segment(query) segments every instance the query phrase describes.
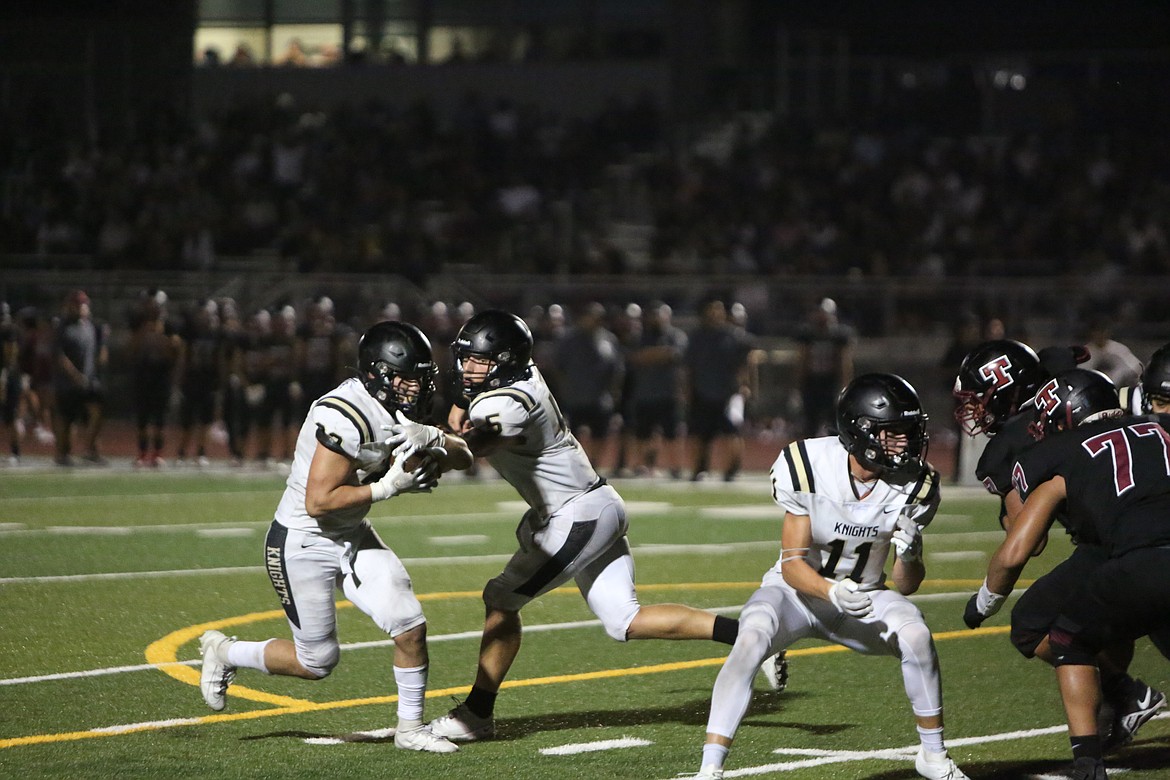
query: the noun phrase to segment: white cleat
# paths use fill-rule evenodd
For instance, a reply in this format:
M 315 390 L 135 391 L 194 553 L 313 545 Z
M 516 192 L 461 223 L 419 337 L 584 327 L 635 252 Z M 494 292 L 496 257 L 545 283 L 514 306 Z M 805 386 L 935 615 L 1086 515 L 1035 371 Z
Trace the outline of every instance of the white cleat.
M 467 742 L 478 741 L 492 738 L 495 733 L 494 718 L 482 718 L 474 714 L 467 708 L 465 703 L 460 703 L 445 715 L 430 722 L 429 727 L 434 734 L 452 742 Z
M 946 752 L 940 753 L 929 753 L 920 747 L 915 760 L 915 767 L 919 775 L 930 780 L 971 780 L 968 776 L 960 770 Z
M 209 707 L 216 711 L 222 711 L 226 705 L 226 691 L 234 679 L 237 669 L 227 663 L 227 648 L 236 641 L 234 637 L 229 638 L 216 629 L 204 632 L 200 640 L 200 653 L 203 658 L 200 685 L 202 696 Z
M 760 667 L 771 689 L 777 692 L 783 692 L 787 687 L 789 676 L 789 668 L 786 651 L 782 650 L 766 659 Z
M 703 766 L 697 774 L 693 776 L 693 780 L 722 780 L 724 775 L 724 769 L 711 764 Z
M 459 747 L 448 740 L 433 733 L 428 726 L 423 725 L 406 731 L 396 731 L 394 738 L 394 743 L 397 748 L 407 750 L 435 753 L 453 753 L 458 751 Z
M 1123 702 L 1114 705 L 1115 714 L 1109 738 L 1105 740 L 1104 750 L 1109 751 L 1131 743 L 1139 729 L 1167 705 L 1167 696 L 1162 692 L 1148 686 L 1140 680 L 1134 680 L 1132 693 Z

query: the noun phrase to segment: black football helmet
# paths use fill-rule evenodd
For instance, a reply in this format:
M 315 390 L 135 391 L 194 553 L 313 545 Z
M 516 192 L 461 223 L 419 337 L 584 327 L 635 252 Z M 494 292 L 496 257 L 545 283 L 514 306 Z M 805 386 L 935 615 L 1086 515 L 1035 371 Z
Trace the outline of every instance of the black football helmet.
M 1141 381 L 1143 411 L 1148 414 L 1152 412 L 1152 399 L 1156 397 L 1161 400 L 1170 400 L 1170 344 L 1166 344 L 1155 351 L 1149 362 L 1144 368 Z
M 962 362 L 955 380 L 953 395 L 956 401 L 954 416 L 963 432 L 968 435 L 996 433 L 1006 420 L 1017 413 L 1034 395 L 1044 376 L 1038 356 L 1030 347 L 1018 341 L 1007 339 L 999 339 L 983 343 L 968 353 Z
M 928 437 L 926 427 L 928 418 L 913 387 L 903 377 L 886 373 L 871 373 L 856 377 L 841 392 L 837 402 L 836 417 L 839 442 L 868 470 L 885 474 L 918 475 L 925 466 Z M 890 435 L 905 439 L 905 443 L 889 440 Z
M 1084 423 L 1111 416 L 1118 416 L 1122 414 L 1117 390 L 1112 381 L 1101 372 L 1085 369 L 1073 369 L 1059 374 L 1042 386 L 1036 394 L 1034 402 L 1037 413 L 1037 421 L 1031 425 L 1030 430 L 1034 438 L 1039 439 L 1050 433 L 1074 428 Z
M 429 340 L 417 327 L 403 322 L 385 321 L 373 326 L 363 334 L 358 346 L 359 377 L 368 392 L 389 411 L 400 411 L 412 420 L 420 421 L 428 417 L 436 388 L 437 369 Z M 418 390 L 406 392 L 393 386 L 395 377 L 418 383 Z
M 451 346 L 453 355 L 453 378 L 452 397 L 457 405 L 466 406 L 477 394 L 511 384 L 531 375 L 533 339 L 529 326 L 519 316 L 500 310 L 485 310 L 471 317 L 461 328 Z M 494 363 L 485 378 L 473 385 L 464 375 L 464 361 L 472 356 Z

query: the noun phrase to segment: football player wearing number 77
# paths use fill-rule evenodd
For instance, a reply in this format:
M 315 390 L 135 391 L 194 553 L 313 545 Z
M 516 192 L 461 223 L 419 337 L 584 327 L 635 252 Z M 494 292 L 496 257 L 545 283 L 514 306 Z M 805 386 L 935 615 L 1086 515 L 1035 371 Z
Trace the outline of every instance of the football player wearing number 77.
M 1097 722 L 1102 698 L 1098 653 L 1111 644 L 1170 629 L 1170 440 L 1168 415 L 1124 416 L 1114 384 L 1100 372 L 1076 369 L 1057 374 L 1035 394 L 1037 421 L 1032 428 L 1040 442 L 1020 455 L 1012 470 L 1013 483 L 1024 502 L 1017 520 L 991 559 L 985 581 L 966 607 L 963 620 L 973 629 L 998 612 L 1037 546 L 1058 519 L 1080 545 L 1095 544 L 1102 553 L 1096 567 L 1084 569 L 1074 588 L 1067 592 L 1043 641 L 1043 658 L 1054 666 L 1065 709 L 1073 757 L 1072 780 L 1100 780 L 1107 776 L 1102 756 L 1107 750 Z M 1121 733 L 1115 744 L 1126 744 L 1141 726 L 1167 705 L 1166 695 L 1135 680 L 1142 693 L 1138 701 L 1121 713 L 1113 728 Z
M 398 694 L 396 748 L 437 753 L 457 752 L 458 746 L 432 733 L 422 719 L 429 667 L 425 618 L 401 559 L 383 543 L 366 518 L 372 505 L 405 493 L 431 491 L 443 471 L 470 466 L 472 456 L 463 441 L 423 422 L 431 408 L 437 374 L 429 341 L 414 325 L 382 321 L 365 332 L 358 346 L 358 374 L 314 401 L 301 428 L 288 481 L 265 542 L 265 567 L 286 615 L 294 639 L 273 638 L 262 641 L 242 641 L 211 629 L 200 638 L 202 697 L 213 710 L 224 710 L 229 687 L 240 667 L 311 680 L 326 678 L 340 659 L 334 590 L 338 589 L 394 640 L 394 674 Z
M 925 577 L 921 530 L 931 521 L 939 503 L 939 475 L 926 463 L 927 419 L 915 390 L 901 376 L 873 372 L 853 379 L 838 396 L 836 412 L 838 435 L 799 440 L 785 448 L 772 466 L 772 496 L 784 513 L 780 558 L 741 610 L 739 635 L 715 682 L 698 779 L 715 780 L 723 777 L 723 764 L 750 701 L 753 677 L 763 659 L 808 636 L 826 639 L 864 654 L 893 656 L 900 661 L 905 692 L 909 698 L 921 745 L 914 760 L 917 773 L 932 780 L 965 780 L 966 776 L 948 755 L 943 741 L 943 711 L 938 659 L 930 631 L 919 609 L 905 597 L 916 591 Z M 887 589 L 885 567 L 891 546 L 896 551 L 892 571 L 893 589 Z

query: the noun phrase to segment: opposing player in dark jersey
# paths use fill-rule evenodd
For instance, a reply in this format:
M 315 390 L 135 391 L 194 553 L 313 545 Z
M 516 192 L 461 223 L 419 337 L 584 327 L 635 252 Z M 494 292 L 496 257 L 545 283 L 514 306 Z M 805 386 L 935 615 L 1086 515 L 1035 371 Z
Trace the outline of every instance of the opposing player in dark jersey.
M 991 437 L 977 465 L 977 475 L 989 491 L 1001 497 L 1001 525 L 1009 532 L 1022 506 L 1022 499 L 1012 482 L 1012 470 L 1019 457 L 1036 443 L 1032 433 L 1036 417 L 1034 398 L 1037 389 L 1054 375 L 1073 369 L 1088 355 L 1083 347 L 1048 347 L 1037 353 L 1019 341 L 995 340 L 978 346 L 964 359 L 955 383 L 956 418 L 967 433 L 984 432 Z M 1107 558 L 1102 550 L 1089 539 L 1078 539 L 1077 547 L 1069 557 L 1033 583 L 1014 605 L 1011 614 L 1011 642 L 1023 656 L 1053 662 L 1045 637 L 1069 593 Z M 1124 726 L 1128 715 L 1139 709 L 1150 689 L 1132 678 L 1127 671 L 1133 652 L 1132 641 L 1121 640 L 1099 658 L 1108 711 L 1102 714 L 1105 722 L 1114 724 L 1106 739 L 1109 750 L 1130 740 L 1134 734 Z M 1048 541 L 1045 534 L 1032 554 L 1039 555 Z
M 1097 658 L 1104 649 L 1170 627 L 1170 435 L 1166 430 L 1170 416 L 1125 416 L 1112 383 L 1100 373 L 1078 369 L 1058 374 L 1036 393 L 1038 444 L 1021 455 L 1013 469 L 1013 485 L 1026 501 L 1005 541 L 992 558 L 984 584 L 968 605 L 965 621 L 975 625 L 996 612 L 1053 522 L 1059 519 L 1078 540 L 1095 545 L 1104 558 L 1094 569 L 1086 570 L 1065 599 L 1046 638 L 1066 709 L 1074 758 L 1074 780 L 1095 780 L 1106 776 L 1102 760 L 1103 742 L 1098 732 L 1098 711 L 1103 700 Z M 1145 689 L 1136 710 L 1121 714 L 1118 726 L 1129 736 L 1166 704 L 1166 695 L 1137 683 Z

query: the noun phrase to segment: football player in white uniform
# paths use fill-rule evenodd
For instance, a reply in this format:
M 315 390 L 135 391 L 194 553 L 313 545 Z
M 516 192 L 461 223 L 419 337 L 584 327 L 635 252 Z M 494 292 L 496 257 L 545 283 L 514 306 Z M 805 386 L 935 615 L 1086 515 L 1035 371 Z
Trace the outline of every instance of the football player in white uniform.
M 1143 368 L 1141 379 L 1138 385 L 1119 388 L 1119 399 L 1121 406 L 1128 414 L 1141 415 L 1156 413 L 1170 413 L 1170 344 L 1166 344 L 1155 351 L 1147 364 Z
M 920 611 L 905 597 L 916 591 L 925 576 L 921 530 L 932 519 L 939 502 L 939 475 L 925 463 L 926 418 L 914 388 L 893 374 L 866 374 L 853 379 L 839 395 L 836 412 L 839 436 L 798 440 L 784 449 L 772 467 L 773 498 L 784 512 L 780 558 L 741 610 L 739 636 L 715 682 L 699 778 L 723 778 L 723 763 L 751 699 L 753 675 L 765 657 L 805 637 L 824 638 L 865 654 L 894 656 L 900 660 L 904 687 L 914 713 L 921 744 L 914 763 L 919 774 L 933 780 L 964 780 L 966 776 L 947 754 L 943 739 L 943 712 L 938 660 L 930 631 Z M 892 569 L 893 589 L 887 589 L 885 567 L 891 545 L 897 554 Z
M 575 582 L 592 612 L 600 619 L 608 635 L 618 641 L 637 639 L 712 639 L 733 644 L 737 621 L 676 603 L 641 607 L 634 585 L 634 565 L 626 535 L 628 521 L 621 496 L 599 476 L 569 429 L 544 379 L 532 362 L 532 335 L 522 319 L 504 311 L 488 310 L 475 315 L 463 325 L 453 344 L 455 404 L 448 419 L 451 429 L 460 432 L 475 455 L 484 457 L 520 494 L 529 506 L 516 531 L 520 546 L 501 574 L 489 581 L 483 591 L 486 613 L 475 682 L 466 700 L 430 724 L 433 732 L 457 743 L 493 737 L 495 696 L 521 646 L 521 609 L 530 601 L 571 580 Z
M 381 540 L 366 518 L 372 504 L 407 492 L 428 492 L 444 469 L 468 467 L 472 458 L 463 441 L 415 420 L 424 418 L 434 396 L 436 371 L 429 341 L 415 326 L 398 322 L 380 322 L 365 332 L 359 345 L 358 374 L 314 402 L 299 433 L 290 475 L 265 543 L 265 566 L 292 630 L 293 640 L 240 641 L 213 630 L 203 634 L 200 645 L 203 657 L 201 691 L 207 704 L 217 712 L 226 706 L 225 694 L 239 667 L 312 680 L 325 678 L 340 660 L 334 593 L 335 587 L 395 640 L 394 672 L 399 698 L 395 745 L 403 749 L 442 753 L 455 752 L 458 746 L 433 734 L 422 722 L 428 667 L 425 618 L 403 563 Z M 409 472 L 405 465 L 418 461 Z

